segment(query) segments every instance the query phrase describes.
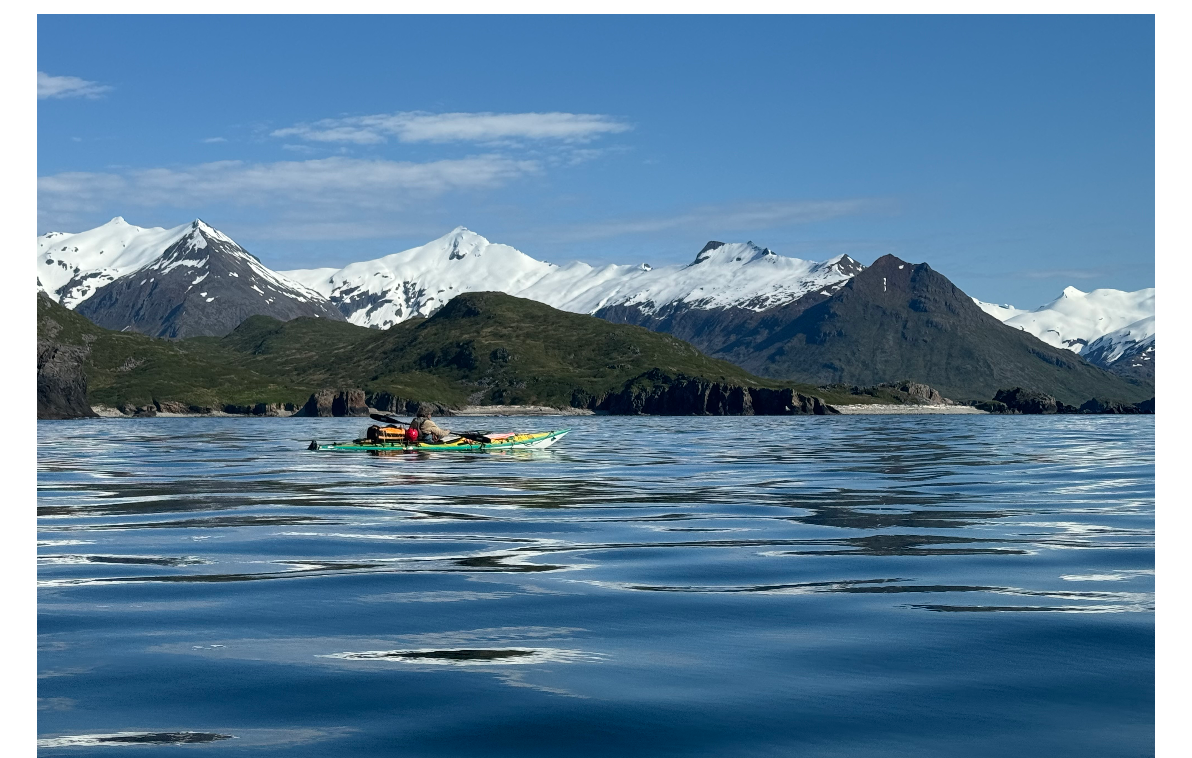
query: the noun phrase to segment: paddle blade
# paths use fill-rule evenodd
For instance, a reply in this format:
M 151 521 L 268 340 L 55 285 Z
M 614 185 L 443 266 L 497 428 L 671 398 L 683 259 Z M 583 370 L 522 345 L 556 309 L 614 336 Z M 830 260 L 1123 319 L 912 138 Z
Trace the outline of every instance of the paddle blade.
M 371 419 L 375 420 L 398 425 L 404 425 L 406 422 L 391 416 L 373 413 L 375 414 L 369 414 Z

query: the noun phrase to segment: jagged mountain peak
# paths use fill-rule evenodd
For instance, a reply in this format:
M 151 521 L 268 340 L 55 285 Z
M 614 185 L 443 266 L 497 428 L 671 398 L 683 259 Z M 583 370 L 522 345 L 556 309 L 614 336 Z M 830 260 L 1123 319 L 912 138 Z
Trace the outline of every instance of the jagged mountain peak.
M 205 222 L 200 218 L 196 218 L 191 222 L 191 226 L 194 230 L 214 237 L 223 241 L 231 241 L 231 238 L 224 234 Z
M 342 316 L 322 295 L 269 269 L 227 235 L 198 218 L 180 228 L 154 260 L 98 288 L 93 296 L 80 303 L 77 310 L 101 326 L 118 330 L 128 328 L 154 336 L 176 338 L 201 335 L 218 336 L 229 332 L 248 316 L 267 315 L 284 320 L 308 315 L 342 321 Z
M 860 263 L 846 254 L 842 254 L 831 258 L 819 264 L 821 269 L 827 271 L 831 270 L 847 276 L 854 276 L 866 268 Z

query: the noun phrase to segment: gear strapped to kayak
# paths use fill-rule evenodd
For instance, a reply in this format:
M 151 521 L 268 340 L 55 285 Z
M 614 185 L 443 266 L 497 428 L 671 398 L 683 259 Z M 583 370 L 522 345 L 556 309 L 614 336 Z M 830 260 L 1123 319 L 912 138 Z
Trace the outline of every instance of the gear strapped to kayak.
M 454 432 L 452 437 L 437 442 L 419 436 L 416 429 L 408 429 L 397 426 L 374 426 L 368 428 L 365 437 L 348 442 L 335 442 L 321 445 L 313 439 L 307 449 L 313 451 L 344 451 L 401 452 L 452 451 L 463 452 L 522 448 L 537 449 L 548 447 L 568 433 L 571 429 L 524 433 L 495 433 L 488 431 Z M 397 419 L 372 414 L 373 419 L 401 423 Z

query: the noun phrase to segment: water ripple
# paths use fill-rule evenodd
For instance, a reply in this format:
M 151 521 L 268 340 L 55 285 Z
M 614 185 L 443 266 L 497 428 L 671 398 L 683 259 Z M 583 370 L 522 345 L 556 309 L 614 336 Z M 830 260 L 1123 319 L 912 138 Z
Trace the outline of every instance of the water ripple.
M 921 755 L 1022 753 L 1130 755 L 1151 716 L 1154 596 L 1154 426 L 1148 417 L 846 416 L 807 418 L 570 418 L 573 433 L 555 447 L 525 455 L 325 455 L 304 450 L 310 439 L 351 438 L 363 429 L 354 419 L 104 419 L 38 427 L 39 746 L 45 750 L 127 745 L 316 745 L 302 755 L 469 754 L 484 734 L 542 735 L 541 723 L 556 723 L 611 752 L 702 755 L 882 755 L 873 745 L 899 744 Z M 593 754 L 538 737 L 505 743 L 496 755 Z M 553 419 L 501 418 L 479 424 L 518 431 L 546 427 Z M 1048 709 L 1048 693 L 1069 710 Z

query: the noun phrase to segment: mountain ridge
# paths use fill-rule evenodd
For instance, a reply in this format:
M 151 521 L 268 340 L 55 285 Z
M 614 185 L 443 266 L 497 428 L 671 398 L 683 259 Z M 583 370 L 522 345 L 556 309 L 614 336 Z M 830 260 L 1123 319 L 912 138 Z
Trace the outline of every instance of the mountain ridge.
M 424 245 L 344 267 L 273 272 L 226 235 L 199 220 L 175 229 L 141 229 L 118 217 L 99 228 L 75 235 L 52 233 L 39 238 L 39 287 L 104 326 L 168 337 L 228 334 L 249 316 L 262 314 L 284 319 L 313 316 L 381 329 L 433 315 L 461 293 L 495 290 L 545 304 L 563 312 L 590 313 L 610 322 L 635 325 L 675 336 L 710 354 L 769 377 L 823 384 L 871 384 L 907 380 L 940 384 L 909 369 L 931 371 L 933 344 L 928 340 L 892 342 L 889 335 L 870 334 L 873 345 L 854 344 L 851 350 L 872 353 L 867 363 L 838 355 L 847 371 L 796 365 L 785 353 L 816 362 L 802 327 L 811 311 L 838 296 L 868 270 L 844 254 L 821 262 L 785 257 L 753 243 L 707 242 L 689 263 L 655 268 L 647 264 L 591 266 L 579 261 L 560 266 L 533 258 L 508 245 L 495 244 L 462 226 Z M 1070 287 L 1053 302 L 1032 311 L 983 303 L 960 292 L 968 304 L 950 303 L 955 330 L 974 329 L 962 354 L 973 360 L 996 331 L 972 314 L 980 310 L 1007 329 L 1033 335 L 1065 354 L 1043 352 L 1054 365 L 1076 366 L 1071 357 L 1084 352 L 1090 361 L 1140 387 L 1154 384 L 1153 289 L 1129 293 L 1113 290 L 1080 291 Z M 942 385 L 958 397 L 988 398 L 987 384 L 947 384 Z M 890 328 L 904 330 L 914 309 L 908 300 Z M 1085 393 L 1088 382 L 1064 389 L 1043 385 L 1035 390 Z M 907 354 L 899 362 L 875 351 L 878 344 Z M 151 244 L 164 242 L 171 244 L 154 257 Z M 1124 388 L 1106 379 L 1106 386 L 1120 396 Z M 1024 376 L 1054 382 L 1031 369 Z M 865 318 L 866 308 L 853 308 L 852 317 Z M 863 325 L 853 324 L 843 331 L 860 334 Z M 949 297 L 960 291 L 948 281 Z
M 220 336 L 232 330 L 250 315 L 264 314 L 286 319 L 302 316 L 315 316 L 338 320 L 343 318 L 321 295 L 299 284 L 278 276 L 227 236 L 200 220 L 195 220 L 160 256 L 98 288 L 74 307 L 76 311 L 100 326 L 117 330 L 129 329 L 158 337 Z
M 992 396 L 998 389 L 1019 386 L 1045 392 L 1066 403 L 1078 405 L 1090 397 L 1110 397 L 1134 402 L 1151 396 L 1154 388 L 1145 383 L 1131 383 L 1090 364 L 1072 352 L 1048 344 L 1023 331 L 1009 327 L 980 308 L 972 299 L 926 263 L 912 264 L 887 254 L 848 281 L 839 291 L 768 332 L 745 337 L 712 354 L 732 361 L 760 375 L 819 385 L 844 383 L 877 384 L 897 375 L 933 386 L 946 396 L 959 400 L 980 400 Z
M 577 261 L 561 266 L 535 259 L 512 247 L 494 243 L 462 226 L 422 246 L 334 270 L 325 269 L 287 270 L 279 273 L 317 290 L 337 306 L 351 323 L 386 328 L 414 316 L 429 316 L 453 296 L 462 292 L 495 290 L 542 302 L 562 311 L 590 314 L 614 305 L 628 304 L 649 313 L 676 303 L 703 309 L 730 307 L 758 310 L 793 300 L 813 290 L 836 287 L 862 267 L 846 255 L 819 262 L 786 257 L 751 243 L 708 243 L 689 264 L 655 268 L 647 264 L 593 266 Z

